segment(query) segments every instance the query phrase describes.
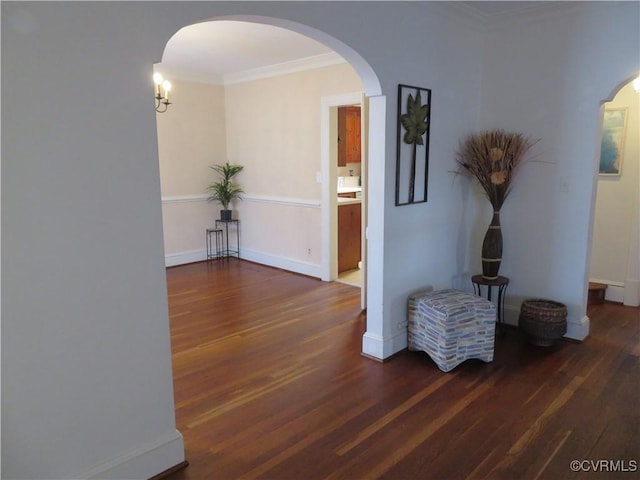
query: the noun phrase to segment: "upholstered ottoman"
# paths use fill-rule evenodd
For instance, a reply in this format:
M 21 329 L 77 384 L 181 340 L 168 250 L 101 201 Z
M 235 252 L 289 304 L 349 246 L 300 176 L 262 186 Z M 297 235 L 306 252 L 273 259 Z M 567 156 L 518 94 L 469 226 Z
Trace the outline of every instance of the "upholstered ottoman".
M 487 362 L 493 361 L 496 312 L 494 304 L 476 295 L 453 289 L 417 292 L 408 298 L 408 350 L 425 351 L 442 371 L 448 372 L 467 359 L 478 359 Z

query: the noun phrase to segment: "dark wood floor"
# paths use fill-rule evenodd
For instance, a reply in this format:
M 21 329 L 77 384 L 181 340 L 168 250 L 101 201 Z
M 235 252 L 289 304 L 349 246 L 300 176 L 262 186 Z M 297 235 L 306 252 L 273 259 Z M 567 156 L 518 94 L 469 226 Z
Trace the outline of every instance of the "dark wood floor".
M 289 479 L 507 479 L 640 478 L 640 472 L 572 472 L 571 460 L 619 461 L 598 470 L 633 470 L 634 461 L 640 469 L 640 367 L 640 309 L 607 304 L 590 309 L 592 335 L 582 344 L 563 342 L 552 348 L 530 347 L 517 329 L 510 329 L 496 338 L 494 363 L 466 362 L 449 374 L 441 373 L 425 353 L 403 352 L 387 363 L 379 363 L 360 355 L 366 316 L 359 309 L 359 289 L 338 283 L 325 282 L 235 259 L 170 268 L 167 272 L 172 340 L 177 426 L 184 436 L 189 467 L 168 477 L 172 480 Z

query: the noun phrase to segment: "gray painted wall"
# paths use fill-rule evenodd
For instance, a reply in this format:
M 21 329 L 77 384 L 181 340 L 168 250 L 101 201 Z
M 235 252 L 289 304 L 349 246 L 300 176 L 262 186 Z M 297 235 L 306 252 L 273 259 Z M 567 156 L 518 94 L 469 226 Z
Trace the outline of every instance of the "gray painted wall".
M 377 74 L 386 103 L 384 152 L 378 152 L 370 180 L 370 250 L 374 264 L 367 332 L 386 357 L 406 341 L 402 328 L 407 293 L 424 284 L 468 287 L 467 277 L 477 269 L 477 237 L 486 222 L 479 218 L 483 209 L 468 181 L 453 182 L 454 151 L 461 136 L 484 125 L 515 128 L 544 139 L 539 148 L 557 162 L 554 167 L 533 164 L 518 182 L 506 208 L 507 252 L 503 273 L 513 277 L 514 294 L 548 293 L 569 305 L 571 318 L 578 327 L 584 326 L 586 276 L 595 179 L 586 164 L 597 156 L 598 101 L 638 71 L 638 3 L 577 4 L 573 15 L 534 19 L 540 26 L 481 25 L 482 21 L 441 3 L 279 3 L 274 2 L 2 3 L 2 228 L 2 454 L 3 478 L 65 478 L 76 477 L 147 478 L 182 460 L 182 443 L 174 418 L 155 119 L 150 75 L 168 39 L 183 25 L 224 15 L 263 15 L 300 22 L 352 47 Z M 433 89 L 429 203 L 398 208 L 394 206 L 396 115 L 395 96 L 398 82 Z M 555 186 L 559 175 L 569 175 L 571 190 L 560 197 Z M 536 232 L 554 232 L 541 243 L 528 229 L 533 223 Z

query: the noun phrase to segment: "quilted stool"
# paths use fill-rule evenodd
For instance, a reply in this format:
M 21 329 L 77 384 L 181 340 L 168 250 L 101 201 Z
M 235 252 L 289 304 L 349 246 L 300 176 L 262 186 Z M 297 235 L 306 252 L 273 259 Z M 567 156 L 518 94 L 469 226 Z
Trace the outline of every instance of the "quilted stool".
M 496 312 L 494 304 L 476 295 L 453 289 L 434 291 L 422 291 L 411 295 L 408 300 L 408 349 L 414 351 L 425 351 L 443 372 L 448 372 L 467 359 L 478 359 L 487 362 L 493 361 Z

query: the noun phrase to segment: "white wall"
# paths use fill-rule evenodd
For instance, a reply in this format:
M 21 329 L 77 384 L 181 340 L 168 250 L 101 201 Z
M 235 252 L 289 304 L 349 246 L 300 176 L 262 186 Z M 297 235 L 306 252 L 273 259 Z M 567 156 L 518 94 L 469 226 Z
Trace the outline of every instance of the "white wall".
M 468 271 L 477 250 L 467 245 L 470 225 L 475 228 L 474 204 L 465 185 L 452 180 L 453 152 L 460 138 L 479 126 L 505 125 L 544 139 L 540 146 L 545 158 L 557 163 L 529 165 L 505 207 L 506 273 L 514 277 L 512 294 L 546 294 L 569 304 L 572 322 L 584 313 L 599 118 L 598 105 L 620 81 L 638 73 L 638 41 L 638 3 L 577 4 L 575 14 L 551 18 L 540 25 L 510 25 L 488 34 L 484 51 L 484 30 L 442 3 L 208 2 L 54 3 L 2 3 L 2 81 L 4 90 L 2 116 L 2 295 L 2 455 L 4 478 L 63 478 L 76 477 L 147 478 L 182 459 L 182 447 L 174 422 L 156 132 L 151 80 L 152 64 L 160 60 L 163 46 L 178 29 L 193 22 L 226 15 L 258 15 L 282 18 L 338 48 L 350 45 L 343 55 L 361 71 L 375 70 L 385 96 L 370 99 L 371 111 L 386 111 L 384 122 L 372 117 L 374 131 L 384 128 L 384 153 L 371 151 L 369 252 L 381 266 L 369 271 L 375 288 L 370 289 L 365 352 L 383 359 L 407 344 L 403 329 L 407 293 L 425 283 L 446 287 Z M 398 82 L 433 88 L 429 203 L 398 208 L 394 206 L 396 113 L 395 97 Z M 570 190 L 561 197 L 556 188 L 559 176 L 569 176 Z M 365 89 L 377 82 L 369 76 Z
M 487 39 L 482 96 L 483 104 L 482 126 L 487 128 L 500 127 L 521 132 L 541 140 L 533 149 L 535 160 L 524 166 L 515 181 L 513 191 L 501 212 L 505 246 L 501 273 L 511 278 L 507 299 L 508 321 L 515 322 L 522 298 L 533 296 L 547 297 L 567 304 L 569 312 L 569 336 L 580 339 L 588 333 L 586 309 L 590 241 L 600 137 L 600 105 L 620 82 L 637 74 L 639 67 L 639 5 L 631 2 L 585 3 L 568 3 L 541 10 L 533 17 L 505 19 L 490 30 Z M 490 213 L 480 198 L 471 200 L 485 217 L 475 225 L 472 251 L 478 251 Z M 561 191 L 561 184 L 567 184 L 567 191 Z
M 621 176 L 598 176 L 597 195 L 595 211 L 590 273 L 590 280 L 610 285 L 607 291 L 607 300 L 623 302 L 625 284 L 628 280 L 629 264 L 635 260 L 629 257 L 632 237 L 632 229 L 638 215 L 639 159 L 640 155 L 639 146 L 640 126 L 639 122 L 640 96 L 629 83 L 621 89 L 612 101 L 606 103 L 604 107 L 627 107 L 627 121 Z
M 213 225 L 214 218 L 219 218 L 219 207 L 207 202 L 208 193 L 206 188 L 215 178 L 211 165 L 227 162 L 226 145 L 224 91 L 223 86 L 190 82 L 171 77 L 173 88 L 171 102 L 168 112 L 157 114 L 157 123 L 164 240 L 166 264 L 171 265 L 193 262 L 206 258 L 205 239 L 205 229 Z M 163 70 L 158 66 L 157 71 Z
M 166 263 L 172 265 L 206 259 L 204 231 L 219 217 L 220 205 L 206 202 L 206 185 L 215 178 L 210 166 L 228 161 L 246 166 L 236 179 L 245 192 L 242 201 L 233 202 L 234 218 L 241 218 L 240 241 L 243 258 L 320 277 L 320 248 L 321 238 L 320 185 L 316 180 L 316 172 L 320 172 L 320 98 L 325 95 L 363 90 L 362 85 L 351 65 L 341 64 L 312 70 L 223 86 L 193 83 L 175 79 L 170 113 L 158 114 L 159 147 Z
M 365 57 L 379 71 L 389 97 L 400 80 L 442 88 L 444 111 L 441 117 L 449 144 L 455 136 L 457 118 L 474 118 L 476 96 L 464 87 L 480 64 L 473 53 L 458 56 L 470 39 L 461 26 L 457 35 L 438 19 L 420 19 L 431 15 L 419 6 L 403 4 L 340 4 L 208 2 L 2 4 L 2 86 L 12 94 L 3 98 L 2 189 L 4 233 L 2 246 L 3 322 L 2 346 L 3 476 L 10 478 L 67 478 L 74 477 L 147 478 L 183 459 L 182 443 L 174 422 L 155 112 L 153 108 L 151 73 L 167 40 L 182 26 L 204 19 L 233 14 L 269 15 L 308 24 L 327 32 L 331 44 L 331 34 L 362 54 L 345 53 L 366 71 Z M 391 186 L 394 158 L 395 114 L 390 104 L 387 120 L 387 154 L 385 171 L 372 174 Z M 397 269 L 389 262 L 389 284 L 423 270 L 413 262 L 409 271 Z M 391 212 L 377 210 L 378 218 L 392 212 L 400 217 L 411 209 L 393 212 L 393 190 L 376 190 Z M 377 343 L 384 343 L 383 325 L 390 321 L 389 312 L 374 325 Z M 382 230 L 373 228 L 370 236 L 383 251 Z M 375 309 L 381 312 L 388 293 L 380 290 Z M 418 253 L 396 245 L 395 253 L 415 258 Z M 404 308 L 398 303 L 396 320 L 404 316 Z M 439 45 L 454 44 L 450 55 Z M 419 238 L 424 225 L 411 234 Z
M 315 176 L 322 171 L 320 152 L 321 124 L 321 100 L 323 96 L 362 91 L 362 85 L 351 65 L 343 64 L 227 86 L 225 92 L 228 155 L 231 162 L 246 166 L 239 178 L 246 193 L 244 200 L 234 205 L 242 222 L 241 237 L 242 257 L 278 266 L 293 265 L 293 270 L 320 277 L 321 247 L 321 212 L 320 205 L 321 187 Z
M 402 64 L 381 66 L 375 71 L 383 75 L 387 102 L 386 117 L 387 135 L 384 170 L 384 276 L 381 303 L 383 321 L 380 332 L 365 335 L 365 347 L 376 353 L 375 347 L 382 343 L 381 356 L 386 357 L 406 346 L 406 302 L 410 293 L 426 285 L 442 288 L 458 287 L 471 290 L 468 253 L 460 244 L 468 237 L 468 220 L 465 208 L 463 183 L 454 179 L 455 162 L 453 153 L 461 137 L 478 126 L 479 96 L 484 39 L 479 24 L 468 22 L 439 11 L 441 4 L 410 4 L 407 9 L 387 12 L 387 22 L 404 30 L 406 36 L 396 58 Z M 399 83 L 418 86 L 432 89 L 429 161 L 428 202 L 400 207 L 395 207 L 395 179 L 397 120 L 397 87 Z M 381 52 L 387 52 L 395 42 L 391 38 L 398 33 L 375 25 L 379 42 L 374 46 Z M 370 187 L 369 215 L 375 214 L 375 191 Z M 378 306 L 369 297 L 368 313 Z M 371 345 L 366 343 L 370 339 L 379 340 Z
M 175 426 L 165 273 L 164 268 L 155 116 L 149 83 L 157 40 L 152 37 L 153 21 L 147 23 L 138 6 L 2 3 L 2 13 L 2 267 L 2 477 L 7 479 L 120 478 L 148 478 L 184 459 L 182 438 Z

